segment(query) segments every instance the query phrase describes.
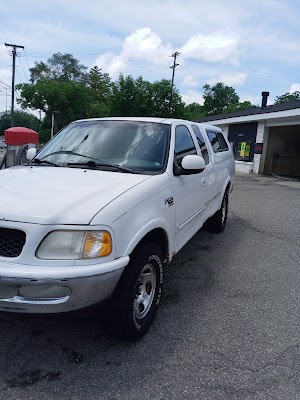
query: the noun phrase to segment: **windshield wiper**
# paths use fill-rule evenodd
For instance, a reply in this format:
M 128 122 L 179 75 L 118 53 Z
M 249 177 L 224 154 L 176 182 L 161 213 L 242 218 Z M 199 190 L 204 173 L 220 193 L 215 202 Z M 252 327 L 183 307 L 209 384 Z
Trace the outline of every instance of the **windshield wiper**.
M 55 163 L 51 162 L 47 160 L 36 158 L 35 157 L 32 161 L 32 163 L 35 163 L 39 165 L 44 164 L 53 165 L 51 166 L 60 167 L 62 166 Z
M 93 169 L 100 167 L 107 167 L 116 169 L 123 172 L 131 173 L 136 174 L 134 173 L 138 173 L 133 170 L 129 168 L 121 166 L 116 164 L 112 164 L 105 162 L 102 161 L 97 163 L 94 161 L 89 161 L 85 163 L 76 162 L 68 163 L 67 166 L 80 166 L 87 167 Z
M 43 160 L 48 157 L 53 155 L 60 154 L 67 154 L 74 155 L 86 158 L 93 159 L 97 161 L 98 160 L 93 158 L 89 156 L 88 156 L 72 151 L 66 151 L 60 150 L 62 151 L 58 151 L 51 153 L 50 153 L 44 156 L 41 160 Z

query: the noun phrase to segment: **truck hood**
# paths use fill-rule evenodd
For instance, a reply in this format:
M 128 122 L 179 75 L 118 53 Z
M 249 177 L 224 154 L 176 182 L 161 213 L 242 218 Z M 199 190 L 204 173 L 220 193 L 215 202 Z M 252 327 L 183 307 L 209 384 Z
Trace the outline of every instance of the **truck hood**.
M 37 166 L 21 166 L 0 171 L 0 220 L 44 224 L 69 224 L 84 225 L 89 224 L 95 215 L 107 205 L 130 189 L 151 177 L 145 175 L 76 168 Z

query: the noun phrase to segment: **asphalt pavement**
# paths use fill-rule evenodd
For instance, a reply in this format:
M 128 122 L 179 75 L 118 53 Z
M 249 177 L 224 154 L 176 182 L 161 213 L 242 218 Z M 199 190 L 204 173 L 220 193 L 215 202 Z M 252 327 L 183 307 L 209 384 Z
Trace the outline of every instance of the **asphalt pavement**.
M 97 314 L 78 316 L 31 317 L 0 313 L 0 400 L 7 400 L 71 400 L 120 399 L 124 400 L 193 399 L 205 400 L 216 399 L 244 400 L 269 399 L 300 400 L 300 264 L 300 183 L 250 175 L 237 176 L 234 190 L 230 197 L 230 209 L 227 228 L 222 234 L 209 234 L 202 228 L 166 268 L 164 296 L 154 325 L 146 336 L 138 343 L 124 343 L 106 333 Z

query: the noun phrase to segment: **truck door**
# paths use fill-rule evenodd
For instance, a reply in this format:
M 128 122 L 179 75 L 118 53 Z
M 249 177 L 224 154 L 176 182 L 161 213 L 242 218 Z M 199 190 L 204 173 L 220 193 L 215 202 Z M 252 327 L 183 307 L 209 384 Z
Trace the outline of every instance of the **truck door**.
M 214 198 L 215 192 L 216 180 L 216 176 L 211 150 L 209 146 L 208 139 L 204 128 L 200 128 L 196 124 L 192 124 L 191 126 L 193 130 L 200 148 L 201 154 L 205 161 L 206 166 L 205 167 L 206 181 L 207 181 L 206 185 L 206 189 L 207 203 Z
M 170 176 L 173 186 L 176 210 L 175 245 L 176 253 L 200 228 L 204 221 L 203 216 L 203 212 L 206 206 L 208 200 L 207 187 L 207 173 L 205 169 L 203 172 L 189 175 L 174 176 Z M 174 157 L 174 162 L 180 166 L 183 157 L 187 155 L 200 154 L 197 150 L 193 136 L 187 126 L 182 123 L 177 123 L 172 125 L 172 134 L 175 138 Z

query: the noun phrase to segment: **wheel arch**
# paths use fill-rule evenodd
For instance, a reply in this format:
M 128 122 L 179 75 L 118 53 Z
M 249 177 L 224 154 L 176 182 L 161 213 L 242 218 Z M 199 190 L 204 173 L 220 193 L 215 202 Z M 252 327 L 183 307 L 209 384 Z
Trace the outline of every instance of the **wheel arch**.
M 124 256 L 131 255 L 138 250 L 138 249 L 144 242 L 148 241 L 152 241 L 158 244 L 162 247 L 164 256 L 164 262 L 168 262 L 170 259 L 171 248 L 170 247 L 170 240 L 169 231 L 166 221 L 159 221 L 155 220 L 157 221 L 153 221 L 142 228 L 132 239 L 128 245 L 125 251 Z
M 228 178 L 224 186 L 222 193 L 221 199 L 222 201 L 226 193 L 229 194 L 231 189 L 231 182 L 230 178 Z

